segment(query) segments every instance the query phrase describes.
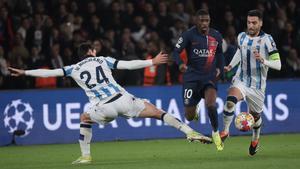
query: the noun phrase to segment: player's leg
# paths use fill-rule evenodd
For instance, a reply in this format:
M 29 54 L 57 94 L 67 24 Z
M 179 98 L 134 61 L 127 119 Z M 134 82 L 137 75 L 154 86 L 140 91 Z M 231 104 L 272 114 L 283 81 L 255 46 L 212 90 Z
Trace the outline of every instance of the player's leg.
M 204 93 L 205 105 L 208 111 L 208 115 L 211 123 L 212 129 L 212 137 L 213 141 L 215 144 L 218 151 L 222 151 L 224 147 L 219 134 L 218 125 L 218 116 L 216 106 L 217 91 L 212 84 L 204 88 Z
M 174 117 L 171 115 L 167 113 L 162 111 L 157 108 L 152 104 L 147 102 L 144 102 L 145 108 L 139 113 L 138 117 L 147 118 L 151 118 L 160 119 L 169 125 L 181 131 L 187 135 L 187 139 L 190 141 L 199 141 L 203 143 L 211 143 L 211 138 L 205 136 L 195 131 L 187 125 Z
M 218 130 L 218 117 L 216 105 L 217 91 L 213 86 L 208 86 L 210 87 L 206 87 L 204 93 L 205 105 L 207 109 L 209 118 L 211 123 L 212 129 L 215 132 L 219 131 Z
M 247 101 L 249 106 L 249 110 L 252 115 L 254 118 L 255 123 L 253 127 L 252 133 L 252 137 L 251 142 L 249 148 L 249 154 L 251 155 L 255 155 L 259 148 L 259 141 L 261 130 L 262 122 L 261 113 L 263 110 L 264 100 L 265 96 L 263 92 L 259 90 L 253 89 L 250 92 L 249 96 L 247 96 Z
M 91 163 L 92 159 L 91 160 L 90 148 L 90 144 L 92 137 L 92 121 L 90 118 L 89 114 L 85 113 L 82 113 L 80 117 L 80 130 L 79 141 L 81 152 L 81 157 L 71 163 L 74 164 L 84 164 Z
M 185 118 L 189 121 L 196 120 L 196 122 L 199 118 L 199 116 L 196 111 L 197 109 L 197 104 L 200 102 L 201 98 L 199 95 L 198 88 L 198 83 L 196 82 L 186 82 L 183 84 L 182 93 L 184 106 Z
M 114 102 L 110 103 L 104 103 L 103 105 L 96 107 L 92 107 L 87 113 L 83 113 L 80 117 L 80 135 L 79 140 L 81 152 L 81 157 L 80 157 L 71 164 L 82 164 L 91 163 L 90 142 L 91 144 L 92 134 L 92 123 L 105 124 L 106 124 L 115 119 L 118 115 L 115 109 L 115 107 Z
M 251 142 L 249 148 L 249 154 L 251 155 L 255 155 L 259 148 L 259 141 L 261 129 L 262 121 L 262 117 L 261 119 L 260 113 L 250 111 L 250 112 L 254 118 L 255 122 L 254 127 L 253 125 L 253 130 Z
M 220 134 L 222 140 L 224 143 L 225 139 L 229 136 L 229 129 L 231 124 L 233 120 L 236 103 L 244 98 L 240 88 L 235 87 L 231 87 L 230 89 L 229 87 L 228 95 L 224 106 L 223 115 L 223 123 L 224 127 L 222 132 Z

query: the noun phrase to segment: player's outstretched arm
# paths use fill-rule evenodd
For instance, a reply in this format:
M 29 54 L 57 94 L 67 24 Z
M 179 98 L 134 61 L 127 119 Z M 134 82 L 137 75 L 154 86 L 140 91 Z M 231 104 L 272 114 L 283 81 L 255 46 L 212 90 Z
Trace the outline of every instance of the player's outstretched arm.
M 140 60 L 124 61 L 120 60 L 117 65 L 117 69 L 130 69 L 128 70 L 138 69 L 151 66 L 153 65 L 157 65 L 167 63 L 168 59 L 168 55 L 163 53 L 164 52 L 160 52 L 157 56 L 150 60 Z
M 64 72 L 63 69 L 54 69 L 50 70 L 46 69 L 40 69 L 28 70 L 24 70 L 10 67 L 8 68 L 11 73 L 11 76 L 15 76 L 16 77 L 25 75 L 25 76 L 42 77 L 53 77 L 64 76 Z

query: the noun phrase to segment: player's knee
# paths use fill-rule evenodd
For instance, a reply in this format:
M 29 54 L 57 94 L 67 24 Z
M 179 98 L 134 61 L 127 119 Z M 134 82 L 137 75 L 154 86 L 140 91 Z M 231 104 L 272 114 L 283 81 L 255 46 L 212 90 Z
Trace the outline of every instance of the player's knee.
M 80 122 L 90 122 L 91 120 L 88 114 L 86 113 L 84 113 L 80 115 Z
M 250 113 L 254 118 L 254 120 L 255 122 L 259 120 L 261 116 L 260 113 L 254 112 L 250 112 Z
M 215 112 L 216 110 L 216 106 L 214 105 L 208 105 L 207 108 L 208 112 Z
M 185 109 L 185 117 L 188 121 L 192 121 L 195 117 L 195 110 L 191 109 Z
M 160 119 L 161 118 L 163 113 L 165 113 L 163 111 L 156 108 L 154 112 L 153 113 L 153 118 Z
M 234 96 L 228 96 L 225 104 L 224 109 L 226 112 L 232 112 L 236 109 L 235 108 L 237 102 L 237 98 Z
M 151 118 L 160 119 L 161 119 L 162 115 L 164 112 L 161 110 L 153 106 L 152 105 L 151 110 L 149 107 L 148 111 L 148 115 L 147 116 Z

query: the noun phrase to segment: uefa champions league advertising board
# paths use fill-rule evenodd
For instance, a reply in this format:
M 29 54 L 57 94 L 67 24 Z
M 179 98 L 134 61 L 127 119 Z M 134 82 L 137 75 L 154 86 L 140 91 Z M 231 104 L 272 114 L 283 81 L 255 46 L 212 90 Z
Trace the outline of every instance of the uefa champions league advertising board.
M 0 91 L 0 146 L 15 144 L 21 145 L 38 144 L 73 143 L 77 142 L 79 133 L 80 114 L 89 109 L 89 104 L 87 98 L 81 89 L 78 88 L 74 89 L 38 90 L 26 90 Z M 268 82 L 264 109 L 263 114 L 263 125 L 262 134 L 300 132 L 300 103 L 299 99 L 300 93 L 299 87 L 300 81 L 276 81 L 272 82 Z M 168 138 L 186 138 L 183 134 L 175 129 L 162 123 L 162 121 L 148 118 L 144 119 L 127 119 L 119 118 L 105 126 L 95 124 L 93 127 L 93 141 L 130 140 Z M 193 128 L 202 133 L 210 136 L 211 130 L 208 117 L 204 107 L 204 102 L 201 100 L 199 109 L 200 119 L 198 122 L 189 122 L 184 119 L 184 115 L 181 94 L 181 86 L 163 86 L 159 87 L 132 87 L 126 88 L 128 91 L 138 97 L 145 98 L 158 107 L 173 115 L 177 118 L 189 124 Z M 218 92 L 217 105 L 218 109 L 220 126 L 222 126 L 222 115 L 223 107 L 229 84 L 222 84 L 218 86 Z M 236 113 L 248 110 L 245 102 L 241 102 L 237 104 Z M 234 128 L 232 123 L 231 130 L 231 135 L 236 135 L 251 134 L 251 132 L 241 132 Z

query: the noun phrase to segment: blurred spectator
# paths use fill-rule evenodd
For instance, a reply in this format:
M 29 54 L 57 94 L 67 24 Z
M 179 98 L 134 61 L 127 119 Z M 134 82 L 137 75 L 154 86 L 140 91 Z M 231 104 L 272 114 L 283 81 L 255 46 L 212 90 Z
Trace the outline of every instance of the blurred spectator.
M 121 51 L 121 59 L 124 60 L 138 60 L 139 58 L 136 54 L 135 49 L 135 45 L 131 37 L 131 33 L 129 28 L 124 28 L 122 34 L 121 41 L 121 45 L 119 51 Z M 118 83 L 124 85 L 130 86 L 137 85 L 141 85 L 142 83 L 142 73 L 143 69 L 138 69 L 140 70 L 118 70 L 114 71 L 114 74 Z
M 295 72 L 300 71 L 300 59 L 298 55 L 299 55 L 297 51 L 296 40 L 297 37 L 294 28 L 293 24 L 290 22 L 286 22 L 286 23 L 282 32 L 281 33 L 280 44 L 281 48 L 280 51 L 282 54 L 282 55 L 286 57 L 287 71 L 289 71 L 289 75 L 293 74 L 293 72 Z
M 67 64 L 77 63 L 80 59 L 76 52 L 80 43 L 91 40 L 97 50 L 97 55 L 109 55 L 118 59 L 133 59 L 138 58 L 143 59 L 150 53 L 149 48 L 153 48 L 153 43 L 157 43 L 157 49 L 164 49 L 166 53 L 173 48 L 180 33 L 188 27 L 195 24 L 194 12 L 198 9 L 203 8 L 209 10 L 213 19 L 212 26 L 220 29 L 224 36 L 224 51 L 227 64 L 231 59 L 236 48 L 236 37 L 238 32 L 244 31 L 246 19 L 246 11 L 256 8 L 264 13 L 263 29 L 266 33 L 270 33 L 274 39 L 281 55 L 283 69 L 279 72 L 269 71 L 269 78 L 284 78 L 287 73 L 291 77 L 300 77 L 300 1 L 292 0 L 261 0 L 245 1 L 233 0 L 219 1 L 215 0 L 207 1 L 188 0 L 180 1 L 161 1 L 149 0 L 132 1 L 104 0 L 100 1 L 92 0 L 85 1 L 75 0 L 55 0 L 51 1 L 39 0 L 0 0 L 0 45 L 5 53 L 0 57 L 1 64 L 5 68 L 5 63 L 23 68 L 27 68 L 39 66 L 54 66 L 58 67 Z M 143 72 L 137 73 L 131 77 L 125 76 L 132 73 L 122 71 L 113 73 L 118 76 L 123 85 L 141 85 Z M 29 78 L 20 78 L 16 80 L 24 81 L 23 84 L 15 84 L 10 77 L 2 78 L 0 85 L 3 88 L 27 88 L 32 86 Z M 171 60 L 166 69 L 171 71 L 171 82 L 180 84 L 181 75 L 176 66 L 173 67 Z M 52 55 L 55 48 L 59 48 L 57 52 L 61 59 L 54 59 Z M 56 87 L 56 78 L 51 85 L 42 82 L 40 86 Z M 68 81 L 61 80 L 60 86 L 72 86 Z M 136 76 L 137 82 L 130 78 Z M 226 78 L 231 79 L 230 74 Z
M 104 33 L 104 29 L 101 25 L 101 19 L 96 15 L 92 15 L 91 19 L 90 17 L 90 22 L 86 29 L 87 29 L 88 34 L 89 34 L 88 38 L 93 40 L 99 38 L 103 37 Z
M 234 16 L 232 12 L 233 11 L 228 10 L 226 11 L 225 11 L 224 15 L 224 19 L 222 19 L 223 23 L 222 22 L 220 31 L 223 33 L 227 33 L 226 32 L 229 27 L 232 27 L 239 32 L 242 31 L 240 27 L 241 23 L 239 23 L 239 22 Z M 235 36 L 236 38 L 236 35 Z
M 132 33 L 132 37 L 135 41 L 136 42 L 140 41 L 143 37 L 145 34 L 147 29 L 145 28 L 147 28 L 145 24 L 144 25 L 144 21 L 143 17 L 138 15 L 134 17 L 134 22 L 131 28 Z
M 21 21 L 21 26 L 18 28 L 17 33 L 20 33 L 23 39 L 26 39 L 26 35 L 27 31 L 30 27 L 30 23 L 29 19 L 25 17 L 25 19 L 24 17 Z
M 7 76 L 9 73 L 7 67 L 8 67 L 7 64 L 6 59 L 4 57 L 4 52 L 2 46 L 0 46 L 0 79 L 1 77 L 0 82 L 1 85 L 3 81 L 3 76 Z
M 9 63 L 15 67 L 26 68 L 24 69 L 28 68 L 29 58 L 29 52 L 25 46 L 24 43 L 24 39 L 23 39 L 21 34 L 17 33 L 15 37 L 15 42 L 10 55 L 9 58 Z
M 103 45 L 100 39 L 97 39 L 93 41 L 93 47 L 95 48 L 96 52 L 96 56 L 103 56 L 104 55 L 103 52 Z
M 132 19 L 133 18 L 134 18 L 135 13 L 135 9 L 133 3 L 129 2 L 126 2 L 125 6 L 125 10 L 122 14 L 121 19 L 122 17 L 122 22 L 124 23 L 122 23 L 124 27 L 128 27 L 133 24 Z
M 72 1 L 70 7 L 70 13 L 72 13 L 74 15 L 79 15 L 79 9 L 78 5 L 76 1 Z
M 36 46 L 40 49 L 42 49 L 42 44 L 45 39 L 43 39 L 45 34 L 44 35 L 43 23 L 43 19 L 41 15 L 39 14 L 35 14 L 33 23 L 27 32 L 26 39 L 26 47 L 30 49 L 33 47 L 31 46 Z
M 166 85 L 166 84 L 170 85 L 171 83 L 170 75 L 168 71 L 167 64 L 162 64 L 164 65 L 153 66 L 145 68 L 144 69 L 144 76 L 143 85 L 145 86 L 162 85 Z M 148 51 L 147 55 L 145 59 L 151 59 L 155 57 L 160 51 L 159 46 L 159 42 L 155 41 L 150 41 L 148 44 Z
M 13 26 L 13 22 L 11 17 L 8 12 L 8 9 L 4 6 L 0 7 L 0 45 L 3 46 L 5 54 L 6 53 L 12 49 L 13 43 L 14 33 Z
M 177 3 L 176 6 L 175 14 L 174 12 L 172 16 L 176 21 L 176 19 L 181 21 L 185 24 L 187 25 L 189 21 L 190 17 L 190 15 L 186 13 L 184 7 L 183 3 Z
M 51 67 L 55 69 L 56 68 L 62 68 L 64 65 L 62 58 L 60 54 L 60 45 L 58 43 L 54 43 L 56 44 L 53 44 L 51 52 Z
M 177 42 L 178 39 L 182 33 L 184 31 L 188 28 L 187 27 L 183 21 L 179 19 L 176 19 L 174 25 L 175 26 L 170 27 L 171 35 L 171 44 L 174 46 Z
M 36 69 L 40 68 L 44 66 L 47 66 L 47 64 L 46 64 L 44 55 L 42 55 L 38 47 L 34 46 L 31 49 L 30 55 L 29 66 L 28 68 L 31 69 Z

